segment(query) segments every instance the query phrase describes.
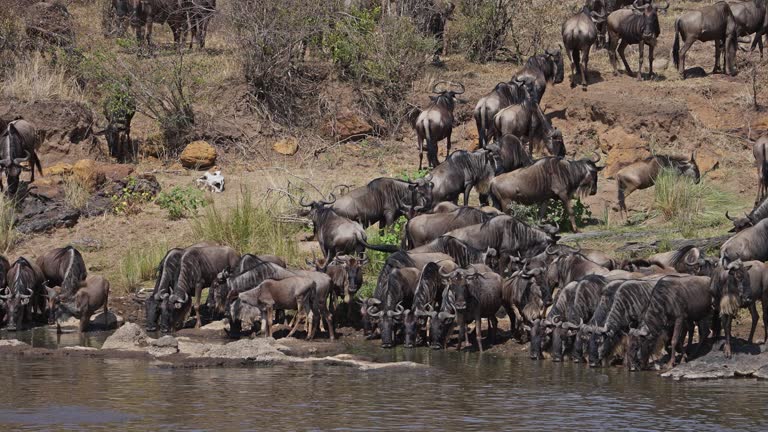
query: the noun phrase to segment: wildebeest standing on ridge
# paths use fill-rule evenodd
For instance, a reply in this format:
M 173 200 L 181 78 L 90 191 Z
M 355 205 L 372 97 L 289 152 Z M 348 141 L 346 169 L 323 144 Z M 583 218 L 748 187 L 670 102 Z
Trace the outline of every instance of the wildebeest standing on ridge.
M 433 184 L 432 191 L 432 202 L 439 202 L 446 201 L 457 202 L 459 194 L 463 194 L 464 207 L 468 205 L 469 195 L 473 187 L 477 187 L 481 204 L 487 204 L 488 186 L 495 173 L 495 162 L 490 151 L 482 149 L 472 152 L 461 150 L 457 151 L 447 157 L 445 161 L 433 170 L 426 178 Z
M 757 166 L 758 182 L 758 190 L 757 197 L 755 201 L 755 206 L 757 207 L 759 203 L 763 201 L 768 191 L 768 136 L 764 136 L 753 143 L 753 155 Z
M 516 73 L 513 79 L 525 82 L 532 82 L 533 90 L 531 94 L 534 104 L 539 105 L 544 95 L 548 83 L 558 84 L 564 80 L 564 64 L 562 55 L 559 49 L 545 49 L 545 53 L 532 56 L 528 59 L 523 69 Z
M 481 98 L 478 102 L 474 110 L 473 114 L 478 132 L 479 148 L 485 148 L 489 143 L 489 138 L 496 136 L 495 132 L 493 119 L 498 112 L 510 105 L 522 103 L 525 99 L 527 94 L 520 81 L 514 79 L 509 82 L 501 82 L 496 85 L 493 90 Z
M 31 177 L 30 182 L 35 182 L 35 167 L 41 175 L 43 174 L 41 165 L 38 157 L 36 151 L 40 143 L 35 126 L 32 123 L 22 119 L 9 122 L 6 129 L 0 136 L 0 169 L 6 173 L 9 194 L 15 194 L 18 189 L 19 181 L 22 170 L 21 163 L 29 162 L 30 166 Z M 0 179 L 0 190 L 2 190 L 2 182 Z
M 444 139 L 448 140 L 446 154 L 450 156 L 451 142 L 451 136 L 454 119 L 453 111 L 456 103 L 465 102 L 457 97 L 465 92 L 464 85 L 460 83 L 454 84 L 460 87 L 460 91 L 448 90 L 437 90 L 437 86 L 445 82 L 441 81 L 434 84 L 431 91 L 438 96 L 430 96 L 431 104 L 418 115 L 414 125 L 417 135 L 417 140 L 419 155 L 419 170 L 422 169 L 423 152 L 425 141 L 429 167 L 433 168 L 439 165 L 438 156 L 438 142 Z
M 654 51 L 660 31 L 657 11 L 666 11 L 669 7 L 669 2 L 665 0 L 666 6 L 660 7 L 650 4 L 640 6 L 636 0 L 631 9 L 622 9 L 612 12 L 607 19 L 609 42 L 609 55 L 614 74 L 618 74 L 616 54 L 617 48 L 628 76 L 633 74 L 625 55 L 626 46 L 638 44 L 639 48 L 639 61 L 637 79 L 642 80 L 643 49 L 647 43 L 649 50 L 649 76 L 653 76 L 653 67 Z
M 764 0 L 739 1 L 733 0 L 729 0 L 728 3 L 733 14 L 738 27 L 738 36 L 746 36 L 754 34 L 750 50 L 753 51 L 756 46 L 759 46 L 761 59 L 763 56 L 763 36 L 768 30 L 768 3 Z
M 597 24 L 601 23 L 606 21 L 606 16 L 590 9 L 588 3 L 575 15 L 569 18 L 562 26 L 561 30 L 564 47 L 571 63 L 571 87 L 576 87 L 576 78 L 580 73 L 582 89 L 586 92 L 588 83 L 588 73 L 587 68 L 589 60 L 589 54 L 592 46 L 597 41 L 598 33 Z
M 679 68 L 680 75 L 685 79 L 685 66 L 686 54 L 695 41 L 715 41 L 715 65 L 712 73 L 720 72 L 720 53 L 724 50 L 726 72 L 733 75 L 735 71 L 734 65 L 737 41 L 737 24 L 729 6 L 725 1 L 719 1 L 713 5 L 705 6 L 697 10 L 686 12 L 676 19 L 674 27 L 675 35 L 672 52 L 673 59 L 675 66 Z M 684 46 L 680 48 L 680 38 L 684 39 Z

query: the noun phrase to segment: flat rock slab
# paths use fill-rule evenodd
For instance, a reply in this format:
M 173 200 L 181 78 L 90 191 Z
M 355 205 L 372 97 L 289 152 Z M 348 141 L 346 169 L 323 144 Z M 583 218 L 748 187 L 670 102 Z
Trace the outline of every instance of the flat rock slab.
M 732 344 L 733 352 L 732 358 L 726 359 L 722 349 L 723 341 L 718 341 L 710 352 L 704 356 L 680 365 L 669 371 L 662 374 L 661 377 L 669 377 L 677 380 L 684 379 L 712 379 L 746 377 L 752 377 L 768 379 L 768 351 L 764 345 L 749 345 L 742 341 Z

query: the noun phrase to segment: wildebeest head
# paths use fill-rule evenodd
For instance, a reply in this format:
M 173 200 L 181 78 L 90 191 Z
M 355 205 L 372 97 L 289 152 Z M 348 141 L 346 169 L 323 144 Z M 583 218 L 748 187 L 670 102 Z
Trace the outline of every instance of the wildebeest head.
M 586 191 L 588 187 L 590 197 L 591 196 L 597 194 L 598 173 L 606 167 L 600 167 L 596 165 L 600 160 L 601 158 L 599 153 L 595 152 L 594 153 L 597 158 L 591 159 L 586 158 L 579 161 L 584 164 L 588 171 L 588 175 L 584 176 L 578 188 L 579 191 Z
M 701 176 L 700 171 L 695 159 L 696 153 L 695 151 L 691 154 L 691 158 L 687 161 L 683 161 L 678 164 L 677 169 L 680 175 L 689 177 L 693 179 L 696 184 L 700 183 Z
M 186 292 L 173 292 L 169 293 L 164 293 L 161 295 L 162 301 L 160 307 L 160 330 L 163 332 L 169 332 L 173 330 L 178 326 L 185 315 L 189 306 L 191 306 L 191 300 L 189 296 Z
M 413 348 L 417 343 L 419 324 L 419 320 L 414 311 L 409 309 L 404 311 L 402 317 L 403 317 L 404 337 L 404 348 Z
M 454 305 L 455 297 L 449 286 L 443 289 L 442 304 L 439 312 L 430 318 L 430 327 L 431 347 L 434 349 L 443 349 L 447 344 L 447 339 L 450 333 L 456 318 L 456 310 Z
M 213 296 L 213 302 L 215 313 L 221 314 L 226 312 L 226 304 L 229 292 L 229 287 L 227 281 L 231 273 L 231 269 L 227 268 L 218 273 L 216 277 L 213 281 L 209 295 Z
M 395 324 L 401 320 L 405 310 L 401 303 L 395 304 L 394 309 L 390 309 L 392 301 L 390 296 L 385 303 L 376 303 L 367 309 L 367 316 L 378 319 L 378 326 L 380 331 L 382 343 L 382 348 L 391 348 L 394 344 L 395 328 Z
M 57 287 L 51 288 L 44 284 L 45 293 L 46 299 L 46 306 L 48 313 L 48 324 L 52 325 L 56 323 L 59 309 L 61 302 L 61 288 Z
M 564 61 L 560 49 L 555 49 L 551 50 L 547 49 L 545 52 L 546 57 L 554 64 L 556 69 L 554 79 L 554 83 L 562 83 L 564 79 Z
M 438 81 L 433 86 L 431 91 L 438 96 L 430 96 L 430 99 L 433 103 L 436 106 L 444 108 L 451 112 L 453 111 L 456 103 L 465 103 L 466 101 L 457 97 L 465 92 L 464 84 L 458 83 L 452 83 L 444 81 Z M 440 89 L 437 87 L 441 84 L 449 84 L 460 87 L 459 91 L 454 90 Z
M 477 277 L 477 271 L 473 266 L 470 271 L 460 268 L 447 273 L 440 269 L 440 275 L 447 280 L 448 288 L 453 296 L 453 301 L 452 305 L 455 311 L 466 311 L 469 298 L 469 294 L 467 284 L 469 281 Z
M 7 329 L 13 331 L 22 327 L 23 319 L 33 293 L 31 289 L 24 287 L 17 291 L 13 291 L 7 286 L 0 295 L 0 301 L 3 305 L 5 310 L 5 324 L 7 325 Z
M 727 285 L 726 285 L 724 294 L 736 296 L 742 305 L 750 304 L 753 300 L 749 272 L 748 272 L 751 266 L 744 265 L 740 259 L 732 262 L 726 267 L 728 274 Z M 726 311 L 728 314 L 730 311 Z
M 369 261 L 365 255 L 359 258 L 343 255 L 338 257 L 334 260 L 336 264 L 341 265 L 347 276 L 347 291 L 350 295 L 354 295 L 363 285 L 364 267 Z
M 650 357 L 656 352 L 662 351 L 665 338 L 652 337 L 650 330 L 647 325 L 643 325 L 639 328 L 630 329 L 628 340 L 626 357 L 629 368 L 632 371 L 644 369 L 648 364 Z
M 633 9 L 643 14 L 642 40 L 650 45 L 655 46 L 656 40 L 660 33 L 660 27 L 658 17 L 658 11 L 666 12 L 670 5 L 668 1 L 665 0 L 666 5 L 663 7 L 659 7 L 651 3 L 641 5 L 640 0 L 636 0 L 633 5 Z
M 14 194 L 18 190 L 19 180 L 22 170 L 21 164 L 28 161 L 31 156 L 29 152 L 24 149 L 24 141 L 21 135 L 14 125 L 14 122 L 10 122 L 2 136 L 2 143 L 0 143 L 0 154 L 2 154 L 2 159 L 0 159 L 0 170 L 5 171 L 7 177 L 9 193 Z
M 432 190 L 434 186 L 431 175 L 428 175 L 423 178 L 417 179 L 412 181 L 408 181 L 408 187 L 411 193 L 411 209 L 407 210 L 420 211 L 426 211 L 431 209 L 434 206 Z M 407 215 L 410 212 L 406 212 Z
M 312 201 L 308 203 L 305 203 L 305 198 L 301 196 L 299 204 L 303 207 L 308 208 L 308 214 L 309 218 L 314 220 L 316 225 L 317 223 L 315 220 L 319 212 L 329 206 L 335 203 L 336 199 L 335 195 L 331 192 L 329 201 L 322 200 L 318 201 Z

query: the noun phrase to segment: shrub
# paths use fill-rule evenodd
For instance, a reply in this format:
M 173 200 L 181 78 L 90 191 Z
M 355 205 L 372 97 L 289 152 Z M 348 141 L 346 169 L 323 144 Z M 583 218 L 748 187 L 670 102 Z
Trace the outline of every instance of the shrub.
M 160 207 L 168 211 L 168 215 L 171 220 L 176 220 L 196 215 L 198 208 L 204 207 L 206 203 L 203 192 L 196 188 L 192 187 L 181 187 L 177 186 L 166 192 L 161 192 L 158 196 L 155 201 Z
M 567 211 L 560 200 L 553 199 L 548 201 L 547 211 L 543 220 L 539 221 L 538 217 L 539 213 L 539 205 L 523 205 L 514 203 L 509 205 L 506 212 L 510 215 L 529 224 L 536 225 L 541 223 L 557 225 L 561 232 L 568 231 L 573 231 L 570 222 Z M 577 227 L 582 227 L 586 225 L 592 217 L 590 209 L 583 204 L 578 197 L 571 202 Z
M 2 253 L 6 253 L 12 249 L 19 239 L 20 235 L 18 231 L 14 228 L 16 220 L 16 209 L 13 200 L 8 198 L 5 194 L 0 194 L 0 250 Z
M 134 177 L 130 177 L 125 187 L 124 187 L 117 193 L 111 196 L 111 200 L 113 205 L 113 210 L 116 215 L 132 215 L 140 213 L 142 205 L 152 200 L 152 194 L 148 192 L 136 190 L 135 186 L 137 182 Z
M 723 211 L 732 200 L 728 195 L 710 185 L 705 178 L 697 184 L 690 177 L 680 176 L 673 170 L 665 169 L 656 177 L 653 208 L 658 211 L 663 220 L 671 222 L 679 228 L 685 237 L 692 237 L 698 228 L 716 225 L 722 221 Z
M 79 210 L 86 208 L 88 201 L 90 197 L 90 193 L 86 185 L 81 183 L 76 176 L 70 175 L 65 177 L 63 182 L 64 200 L 69 207 Z
M 130 246 L 120 261 L 119 269 L 120 277 L 128 291 L 134 291 L 140 287 L 143 282 L 154 279 L 157 266 L 163 258 L 169 247 L 167 242 L 163 241 L 145 246 Z
M 365 276 L 364 283 L 357 295 L 359 298 L 366 298 L 371 296 L 375 288 L 377 279 L 386 260 L 390 254 L 372 250 L 366 252 L 369 259 L 369 263 L 365 269 Z M 391 227 L 387 229 L 382 235 L 377 227 L 371 227 L 368 231 L 368 243 L 375 244 L 394 245 L 399 246 L 404 233 L 405 226 L 407 221 L 403 216 Z
M 513 9 L 514 0 L 466 0 L 460 3 L 456 37 L 468 60 L 475 62 L 485 62 L 494 60 L 496 53 L 504 46 L 508 32 L 512 29 Z
M 203 214 L 192 220 L 192 229 L 197 241 L 210 241 L 230 246 L 242 254 L 247 253 L 272 254 L 280 256 L 293 263 L 298 265 L 299 255 L 295 235 L 301 230 L 300 226 L 281 223 L 264 207 L 257 207 L 253 205 L 250 193 L 247 189 L 242 189 L 235 207 L 225 211 L 221 210 L 214 204 L 205 208 Z

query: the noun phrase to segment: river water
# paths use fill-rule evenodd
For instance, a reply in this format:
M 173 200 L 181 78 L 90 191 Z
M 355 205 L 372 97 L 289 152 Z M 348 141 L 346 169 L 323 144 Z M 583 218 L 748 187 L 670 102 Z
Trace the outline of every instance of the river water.
M 166 369 L 141 360 L 69 358 L 33 358 L 0 354 L 0 430 L 331 430 L 545 430 L 663 430 L 732 431 L 768 430 L 768 383 L 750 379 L 736 380 L 675 382 L 652 373 L 630 373 L 620 368 L 590 369 L 580 364 L 529 361 L 526 357 L 508 359 L 486 354 L 433 351 L 426 348 L 382 350 L 372 343 L 349 347 L 351 352 L 380 361 L 414 361 L 431 366 L 427 368 L 362 371 L 350 367 L 305 365 L 242 368 Z M 77 335 L 65 335 L 59 340 L 50 332 L 19 335 L 38 346 L 88 344 L 100 346 L 103 334 L 82 341 Z

